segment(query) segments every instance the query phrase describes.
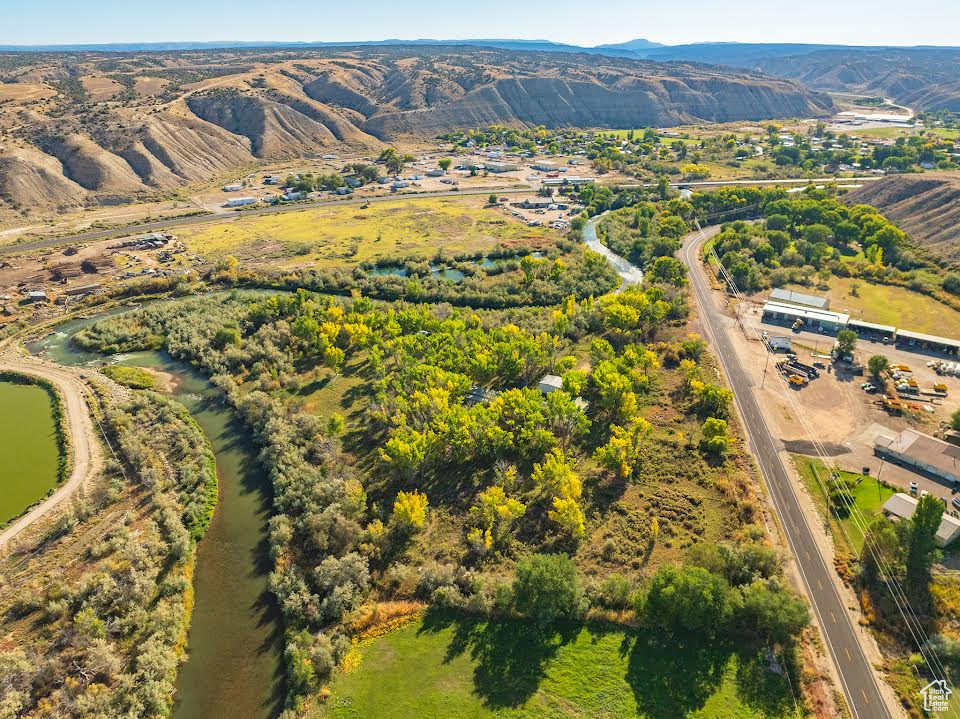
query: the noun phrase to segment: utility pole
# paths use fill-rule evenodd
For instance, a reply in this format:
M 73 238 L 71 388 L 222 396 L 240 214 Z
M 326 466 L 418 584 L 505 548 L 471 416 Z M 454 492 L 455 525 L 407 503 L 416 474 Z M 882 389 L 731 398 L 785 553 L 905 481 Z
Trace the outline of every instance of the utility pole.
M 771 351 L 770 353 L 769 345 L 765 348 L 767 351 L 766 358 L 762 380 L 761 385 L 761 389 L 763 389 L 765 384 L 765 380 L 767 373 Z

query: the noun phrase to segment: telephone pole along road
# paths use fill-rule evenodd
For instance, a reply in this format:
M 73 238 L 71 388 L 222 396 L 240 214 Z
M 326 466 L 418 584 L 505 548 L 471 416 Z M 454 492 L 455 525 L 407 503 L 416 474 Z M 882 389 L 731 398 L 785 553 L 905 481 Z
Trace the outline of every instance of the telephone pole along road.
M 684 237 L 680 258 L 687 265 L 701 320 L 713 350 L 720 360 L 734 395 L 752 452 L 759 465 L 825 642 L 840 679 L 853 719 L 889 719 L 892 715 L 881 694 L 875 672 L 862 647 L 853 621 L 835 584 L 832 566 L 824 559 L 798 498 L 799 490 L 791 480 L 780 451 L 781 445 L 771 434 L 753 392 L 753 383 L 744 369 L 729 335 L 737 328 L 717 305 L 709 279 L 699 257 L 704 242 L 719 231 L 718 225 Z

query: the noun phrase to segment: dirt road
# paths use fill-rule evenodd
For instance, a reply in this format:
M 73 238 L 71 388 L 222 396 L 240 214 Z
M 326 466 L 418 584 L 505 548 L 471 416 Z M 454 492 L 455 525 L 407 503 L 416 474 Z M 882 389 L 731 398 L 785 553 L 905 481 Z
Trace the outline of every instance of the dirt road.
M 47 379 L 58 388 L 64 407 L 68 432 L 68 440 L 72 453 L 72 463 L 67 480 L 50 496 L 0 532 L 0 548 L 37 520 L 68 500 L 79 487 L 99 469 L 101 458 L 94 428 L 85 400 L 86 388 L 78 373 L 33 357 L 22 356 L 11 349 L 0 352 L 0 370 L 17 372 Z

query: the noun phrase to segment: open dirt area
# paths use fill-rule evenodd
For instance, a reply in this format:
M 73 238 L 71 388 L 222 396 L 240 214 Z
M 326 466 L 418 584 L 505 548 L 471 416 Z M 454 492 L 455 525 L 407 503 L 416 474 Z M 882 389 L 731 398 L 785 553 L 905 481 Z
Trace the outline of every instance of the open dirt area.
M 872 474 L 907 492 L 911 481 L 916 481 L 919 487 L 950 501 L 954 495 L 948 486 L 881 460 L 873 452 L 874 440 L 880 435 L 892 436 L 908 427 L 933 435 L 960 405 L 960 378 L 940 376 L 927 364 L 934 357 L 864 340 L 858 341 L 857 354 L 863 363 L 874 354 L 885 355 L 891 363 L 909 365 L 921 389 L 930 389 L 936 381 L 947 384 L 947 397 L 923 396 L 913 404 L 926 408 L 915 414 L 894 415 L 887 412 L 880 403 L 880 393 L 869 393 L 860 387 L 871 379 L 867 376 L 854 374 L 841 364 L 835 365 L 825 358 L 835 341 L 833 336 L 811 332 L 794 333 L 787 327 L 760 322 L 760 308 L 752 305 L 741 313 L 746 332 L 731 330 L 742 357 L 756 384 L 756 392 L 773 431 L 790 453 L 816 456 L 813 438 L 841 469 L 858 472 L 868 466 Z M 792 350 L 803 364 L 823 363 L 826 367 L 808 385 L 798 388 L 787 383 L 777 370 L 776 362 L 785 358 L 785 353 L 769 353 L 757 338 L 758 331 L 767 331 L 770 336 L 791 336 Z

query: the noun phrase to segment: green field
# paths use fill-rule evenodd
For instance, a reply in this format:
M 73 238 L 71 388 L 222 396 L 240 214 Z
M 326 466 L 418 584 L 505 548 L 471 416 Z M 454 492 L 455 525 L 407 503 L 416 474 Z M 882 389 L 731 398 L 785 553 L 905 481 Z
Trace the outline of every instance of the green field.
M 0 381 L 0 450 L 0 526 L 4 525 L 54 489 L 58 481 L 59 457 L 57 430 L 51 398 L 44 388 L 34 385 Z
M 882 504 L 895 493 L 894 489 L 879 482 L 874 477 L 864 477 L 852 492 L 854 500 L 868 526 L 876 518 L 882 515 Z M 819 483 L 826 485 L 830 473 L 821 461 L 795 455 L 795 464 L 817 505 L 823 513 L 827 513 L 827 499 Z M 858 556 L 863 548 L 864 536 L 859 522 L 852 517 L 839 519 L 831 515 L 830 524 L 834 538 L 839 546 L 845 546 Z M 841 471 L 841 476 L 857 481 L 863 476 L 851 472 Z
M 313 719 L 566 719 L 570 718 L 727 719 L 794 717 L 798 715 L 786 678 L 770 672 L 761 657 L 741 657 L 717 640 L 660 636 L 648 630 L 636 632 L 602 625 L 542 627 L 513 620 L 485 621 L 432 611 L 426 618 L 361 646 L 362 658 L 359 667 L 334 679 L 328 701 L 308 715 Z
M 214 258 L 231 253 L 242 260 L 269 261 L 282 265 L 324 267 L 355 265 L 365 260 L 412 255 L 431 257 L 441 248 L 449 254 L 490 249 L 499 243 L 540 244 L 556 240 L 557 231 L 543 227 L 530 227 L 498 210 L 484 207 L 485 197 L 410 199 L 372 203 L 367 210 L 355 205 L 308 209 L 239 219 L 232 222 L 198 227 L 178 233 L 192 251 Z
M 825 293 L 831 300 L 831 311 L 848 312 L 854 318 L 940 336 L 960 337 L 960 313 L 929 296 L 901 287 L 869 283 L 863 280 L 835 277 L 829 280 L 830 289 Z M 787 289 L 794 289 L 801 292 L 810 292 L 810 288 L 790 285 Z M 857 294 L 851 294 L 856 282 Z

